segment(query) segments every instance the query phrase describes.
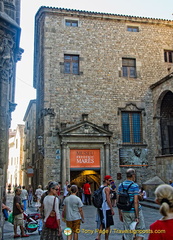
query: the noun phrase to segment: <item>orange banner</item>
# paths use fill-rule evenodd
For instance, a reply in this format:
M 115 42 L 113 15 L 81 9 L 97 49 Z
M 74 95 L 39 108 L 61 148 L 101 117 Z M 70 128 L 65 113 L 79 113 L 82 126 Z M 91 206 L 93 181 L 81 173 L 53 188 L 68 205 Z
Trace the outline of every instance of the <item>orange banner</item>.
M 87 167 L 94 168 L 100 168 L 100 150 L 98 149 L 71 149 L 70 152 L 70 167 L 73 168 L 89 168 Z

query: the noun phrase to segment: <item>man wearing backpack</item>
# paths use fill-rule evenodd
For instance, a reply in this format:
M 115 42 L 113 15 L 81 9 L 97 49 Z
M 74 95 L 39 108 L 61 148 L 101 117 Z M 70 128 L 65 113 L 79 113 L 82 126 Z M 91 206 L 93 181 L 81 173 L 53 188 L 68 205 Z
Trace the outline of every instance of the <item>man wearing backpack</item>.
M 145 228 L 145 224 L 141 206 L 138 199 L 139 197 L 139 188 L 138 184 L 134 182 L 136 177 L 135 169 L 129 168 L 126 173 L 127 179 L 122 183 L 120 183 L 118 190 L 118 195 L 117 206 L 119 211 L 119 215 L 120 221 L 124 222 L 124 230 L 128 231 L 129 229 L 129 233 L 125 233 L 123 237 L 124 240 L 133 240 L 133 233 L 130 233 L 130 230 L 132 230 L 131 224 L 136 221 L 136 230 L 144 230 Z M 143 234 L 137 232 L 135 240 L 143 240 L 144 236 Z M 129 196 L 129 202 L 128 200 L 127 202 L 128 198 Z
M 114 223 L 113 219 L 114 211 L 111 202 L 110 196 L 111 190 L 110 192 L 110 187 L 109 187 L 112 181 L 113 181 L 111 176 L 110 175 L 106 175 L 104 178 L 104 183 L 102 187 L 102 192 L 103 200 L 102 207 L 100 208 L 98 208 L 98 226 L 99 224 L 98 234 L 97 238 L 94 240 L 100 240 L 101 233 L 104 232 L 101 230 L 105 229 L 105 240 L 108 240 L 110 231 L 110 226 L 115 224 Z

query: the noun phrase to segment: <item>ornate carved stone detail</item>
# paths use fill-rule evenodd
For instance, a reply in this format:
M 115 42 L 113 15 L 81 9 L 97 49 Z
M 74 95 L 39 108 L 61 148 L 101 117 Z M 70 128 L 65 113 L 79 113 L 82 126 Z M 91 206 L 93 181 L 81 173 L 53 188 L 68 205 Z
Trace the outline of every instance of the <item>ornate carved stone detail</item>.
M 127 103 L 129 104 L 125 104 L 127 105 L 123 108 L 118 108 L 118 113 L 119 115 L 121 111 L 137 111 L 142 112 L 143 110 L 145 116 L 145 113 L 144 108 L 138 108 L 136 104 L 132 103 Z
M 16 103 L 10 102 L 9 103 L 9 112 L 13 112 L 15 109 L 17 105 Z
M 1 79 L 7 82 L 10 82 L 13 76 L 14 56 L 13 58 L 14 45 L 14 41 L 11 35 L 9 34 L 5 34 L 1 29 L 0 31 L 0 73 Z
M 88 124 L 84 124 L 83 126 L 82 125 L 80 129 L 83 133 L 89 134 L 90 133 L 91 134 L 92 133 L 93 134 L 93 133 L 96 133 L 96 131 L 90 126 Z M 98 131 L 97 131 L 98 132 Z
M 74 136 L 78 135 L 83 136 L 112 136 L 112 132 L 108 131 L 105 130 L 105 129 L 93 124 L 89 122 L 84 122 L 82 123 L 81 123 L 69 128 L 67 128 L 61 131 L 59 134 L 63 136 Z
M 20 61 L 22 57 L 22 53 L 25 51 L 21 48 L 20 47 L 18 51 L 15 55 L 15 62 Z
M 43 109 L 42 110 L 42 115 L 45 116 L 50 115 L 51 116 L 55 116 L 55 113 L 53 108 L 45 108 Z

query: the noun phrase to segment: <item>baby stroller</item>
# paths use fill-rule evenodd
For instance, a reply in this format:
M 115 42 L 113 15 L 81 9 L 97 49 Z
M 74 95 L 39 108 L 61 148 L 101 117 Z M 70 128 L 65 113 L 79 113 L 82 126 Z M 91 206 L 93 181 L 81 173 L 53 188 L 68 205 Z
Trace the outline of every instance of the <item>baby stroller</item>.
M 28 214 L 24 212 L 24 216 L 25 228 L 25 232 L 31 233 L 37 230 L 38 230 L 39 236 L 42 230 L 42 222 L 41 215 L 38 213 L 34 213 Z

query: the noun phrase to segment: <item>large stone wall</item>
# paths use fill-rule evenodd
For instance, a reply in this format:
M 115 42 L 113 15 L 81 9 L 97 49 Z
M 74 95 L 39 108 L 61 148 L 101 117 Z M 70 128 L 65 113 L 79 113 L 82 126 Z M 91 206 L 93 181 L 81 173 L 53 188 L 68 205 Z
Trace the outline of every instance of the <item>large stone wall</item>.
M 173 178 L 172 170 L 173 162 L 173 158 L 171 154 L 169 155 L 162 155 L 161 152 L 161 147 L 162 143 L 161 142 L 160 123 L 160 108 L 163 98 L 168 91 L 169 91 L 173 92 L 173 75 L 172 73 L 167 76 L 151 86 L 152 91 L 153 103 L 154 123 L 155 140 L 156 164 L 156 174 L 164 181 L 168 183 L 169 179 Z
M 50 143 L 50 132 L 61 128 L 61 122 L 66 123 L 68 127 L 80 122 L 82 113 L 89 113 L 89 121 L 97 125 L 102 126 L 104 122 L 109 124 L 109 128 L 113 133 L 111 140 L 111 174 L 115 177 L 117 172 L 122 172 L 124 178 L 125 168 L 119 166 L 119 149 L 126 146 L 122 145 L 121 122 L 121 114 L 118 114 L 118 109 L 126 107 L 126 104 L 132 103 L 140 109 L 144 109 L 142 116 L 143 132 L 143 145 L 137 147 L 143 148 L 148 150 L 148 167 L 137 167 L 138 173 L 138 179 L 140 183 L 155 174 L 155 143 L 153 130 L 153 101 L 151 92 L 148 87 L 168 74 L 168 64 L 164 62 L 164 49 L 173 49 L 173 38 L 172 21 L 123 16 L 104 14 L 98 14 L 76 11 L 43 8 L 37 13 L 36 20 L 36 28 L 44 25 L 44 30 L 39 38 L 44 39 L 43 46 L 36 46 L 43 51 L 44 60 L 41 71 L 44 71 L 43 77 L 44 91 L 44 107 L 50 107 L 54 109 L 56 115 L 53 117 L 45 117 L 44 122 L 45 144 L 49 150 L 53 151 L 59 146 L 60 142 Z M 80 75 L 63 74 L 63 71 L 64 54 L 78 54 L 80 57 Z M 136 58 L 137 78 L 129 78 L 122 77 L 122 58 Z M 50 177 L 51 168 L 57 167 L 55 160 L 55 156 L 47 159 L 45 154 L 45 171 Z M 66 27 L 64 21 L 69 18 L 79 21 L 79 27 Z M 139 27 L 139 32 L 127 32 L 127 26 L 135 26 Z M 128 146 L 128 148 L 133 148 L 136 146 Z M 46 167 L 49 164 L 50 170 Z M 53 174 L 59 174 L 58 171 Z
M 19 48 L 20 36 L 20 32 L 21 30 L 19 26 L 20 8 L 20 0 L 16 0 L 17 7 L 14 2 L 0 0 L 0 209 L 2 209 L 2 201 L 6 202 L 5 201 L 7 173 L 8 151 L 8 135 L 9 129 L 11 122 L 11 112 L 15 111 L 16 104 L 14 103 L 15 95 L 15 82 L 16 64 L 18 60 L 20 60 L 23 50 Z M 3 237 L 3 230 L 2 230 L 4 222 L 2 211 L 1 210 L 0 219 L 0 239 L 4 238 Z M 17 10 L 17 16 L 15 15 Z

